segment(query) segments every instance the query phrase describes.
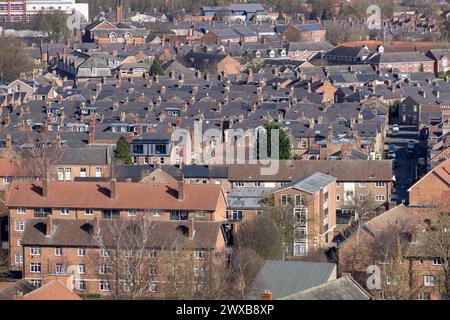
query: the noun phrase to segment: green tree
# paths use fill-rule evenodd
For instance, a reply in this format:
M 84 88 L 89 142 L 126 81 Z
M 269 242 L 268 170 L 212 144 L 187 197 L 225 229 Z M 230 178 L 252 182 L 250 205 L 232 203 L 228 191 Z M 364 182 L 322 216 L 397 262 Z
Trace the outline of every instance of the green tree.
M 150 68 L 150 75 L 154 76 L 155 75 L 160 75 L 160 76 L 164 75 L 164 71 L 159 62 L 155 59 L 152 64 Z
M 27 72 L 32 70 L 32 60 L 26 45 L 23 41 L 18 38 L 10 37 L 6 37 L 0 36 L 0 75 L 1 79 L 7 81 L 11 81 L 16 79 L 20 77 L 21 73 Z
M 267 140 L 267 156 L 272 158 L 271 135 L 273 130 L 278 130 L 279 134 L 279 153 L 278 157 L 274 156 L 275 159 L 284 160 L 292 158 L 291 151 L 291 145 L 289 137 L 285 131 L 281 129 L 277 124 L 271 122 L 265 126 L 266 132 L 260 132 L 258 136 L 257 145 L 258 159 L 259 157 L 259 147 L 261 138 Z
M 130 145 L 127 140 L 124 136 L 121 136 L 117 142 L 116 145 L 115 153 L 115 157 L 121 161 L 125 164 L 132 164 L 132 161 L 130 149 Z
M 284 20 L 284 17 L 282 12 L 280 10 L 278 14 L 277 20 L 280 21 Z

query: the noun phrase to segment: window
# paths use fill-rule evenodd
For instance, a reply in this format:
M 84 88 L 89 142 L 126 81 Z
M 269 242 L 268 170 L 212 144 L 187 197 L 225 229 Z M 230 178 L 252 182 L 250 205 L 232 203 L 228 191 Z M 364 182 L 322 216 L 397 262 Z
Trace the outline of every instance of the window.
M 195 276 L 200 277 L 200 276 L 204 276 L 205 274 L 203 266 L 194 266 L 194 272 Z
M 79 266 L 78 264 L 78 273 L 81 274 L 85 274 L 86 271 L 85 266 L 84 264 L 80 264 Z
M 204 211 L 197 211 L 196 214 L 196 218 L 203 219 L 205 218 L 206 214 Z
M 25 214 L 26 210 L 25 208 L 17 208 L 17 214 Z
M 23 262 L 23 255 L 21 254 L 15 254 L 15 263 L 18 264 L 22 264 Z
M 102 274 L 108 274 L 110 270 L 110 266 L 105 264 L 101 264 L 100 266 L 99 264 L 99 273 Z
M 418 265 L 423 265 L 424 259 L 422 258 L 420 258 L 418 262 L 420 264 Z
M 85 249 L 83 248 L 78 248 L 77 253 L 78 256 L 85 256 Z
M 359 187 L 364 188 L 366 187 L 366 182 L 360 182 L 359 185 Z
M 108 281 L 103 280 L 101 281 L 100 282 L 100 291 L 110 291 L 110 285 Z
M 63 265 L 61 264 L 55 264 L 55 274 L 63 274 Z
M 244 182 L 240 181 L 234 183 L 235 187 L 244 187 Z
M 143 154 L 144 152 L 144 146 L 141 144 L 133 144 L 132 147 L 132 152 L 135 154 Z
M 102 248 L 101 250 L 100 248 L 100 256 L 103 257 L 109 257 L 109 255 L 107 251 L 108 250 L 106 250 Z
M 42 280 L 38 279 L 32 279 L 31 278 L 30 283 L 37 288 L 41 287 L 42 285 Z
M 40 247 L 36 246 L 32 246 L 34 247 L 30 247 L 30 255 L 33 256 L 39 256 L 41 255 L 41 251 Z
M 158 288 L 157 285 L 157 283 L 153 282 L 151 282 L 149 286 L 149 291 L 152 293 L 156 293 Z
M 336 197 L 336 201 L 340 201 L 340 196 L 338 194 Z
M 21 247 L 22 245 L 22 239 L 18 239 L 17 242 L 17 246 Z
M 433 265 L 442 265 L 443 263 L 443 259 L 438 257 L 439 258 L 433 258 Z
M 306 242 L 294 242 L 294 256 L 305 256 L 307 252 L 307 246 Z
M 282 195 L 281 198 L 281 203 L 283 206 L 287 206 L 288 202 L 288 196 L 286 195 Z
M 128 210 L 128 216 L 136 216 L 136 210 L 135 209 L 132 209 Z
M 133 255 L 133 250 L 123 250 L 123 253 L 125 257 L 132 257 Z
M 419 300 L 429 300 L 431 299 L 430 294 L 429 292 L 421 292 L 420 294 L 419 292 L 418 299 Z
M 366 200 L 366 196 L 364 195 L 360 195 L 359 198 L 360 201 L 365 201 Z
M 228 220 L 238 221 L 242 221 L 243 217 L 243 211 L 241 210 L 232 210 L 231 212 L 227 210 Z
M 24 231 L 25 226 L 25 222 L 21 221 L 16 221 L 15 224 L 15 231 Z
M 157 250 L 155 249 L 150 249 L 149 253 L 149 257 L 152 258 L 156 258 L 157 256 Z
M 55 256 L 62 256 L 62 248 L 55 248 Z
M 86 281 L 82 280 L 80 280 L 76 282 L 76 289 L 79 290 L 86 290 Z
M 87 171 L 86 168 L 80 168 L 80 177 L 84 177 L 82 178 L 86 177 L 87 173 L 86 175 Z
M 159 210 L 155 210 L 154 212 L 153 210 L 153 216 L 156 217 L 160 217 L 161 216 L 161 212 Z
M 376 182 L 376 186 L 377 188 L 381 188 L 385 186 L 385 183 L 383 182 Z
M 257 181 L 258 182 L 254 182 L 254 186 L 256 187 L 260 187 L 261 186 L 261 182 Z
M 95 176 L 98 177 L 102 177 L 102 171 L 100 167 L 97 167 L 96 169 Z
M 41 272 L 41 263 L 30 263 L 30 272 L 33 273 L 37 273 Z
M 157 274 L 157 267 L 155 265 L 151 265 L 149 268 L 149 274 L 152 276 L 156 276 Z
M 336 187 L 340 187 L 340 182 L 336 182 Z
M 58 168 L 58 180 L 60 181 L 64 181 L 64 168 Z
M 162 145 L 155 145 L 155 154 L 166 154 L 166 145 L 164 144 L 160 144 Z
M 70 211 L 68 208 L 61 208 L 60 210 L 60 214 L 63 215 L 69 215 Z
M 205 250 L 203 249 L 196 249 L 194 255 L 195 253 L 195 259 L 204 259 L 205 257 Z
M 65 171 L 65 179 L 66 181 L 70 181 L 71 179 L 71 170 L 70 168 L 66 168 Z
M 376 195 L 375 198 L 376 201 L 385 201 L 385 196 L 383 195 Z
M 434 275 L 424 275 L 424 286 L 429 287 L 431 286 L 435 286 L 435 280 L 436 280 Z
M 303 196 L 304 195 L 296 195 L 295 198 L 295 204 L 296 206 L 300 206 L 304 205 Z
M 93 213 L 93 209 L 85 209 L 85 215 L 92 215 Z

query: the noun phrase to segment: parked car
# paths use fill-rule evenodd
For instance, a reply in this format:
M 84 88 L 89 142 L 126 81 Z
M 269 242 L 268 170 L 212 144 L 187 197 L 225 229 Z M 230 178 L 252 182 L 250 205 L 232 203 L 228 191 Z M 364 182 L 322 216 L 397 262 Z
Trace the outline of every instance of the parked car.
M 425 158 L 418 158 L 418 165 L 421 166 L 425 166 L 426 164 Z
M 410 150 L 414 149 L 415 145 L 415 142 L 413 141 L 408 141 L 407 146 L 408 150 Z
M 394 124 L 392 127 L 392 131 L 394 132 L 398 132 L 399 131 L 399 127 L 398 124 Z
M 388 155 L 388 159 L 394 159 L 396 158 L 396 154 L 395 150 L 391 150 L 393 149 L 389 150 Z

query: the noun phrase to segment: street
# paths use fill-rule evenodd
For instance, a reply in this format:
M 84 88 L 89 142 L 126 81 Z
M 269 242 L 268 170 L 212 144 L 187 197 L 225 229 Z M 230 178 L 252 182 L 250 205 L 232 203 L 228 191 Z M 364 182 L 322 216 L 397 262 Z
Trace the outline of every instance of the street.
M 416 169 L 418 154 L 418 143 L 419 135 L 416 127 L 412 126 L 400 126 L 400 130 L 397 132 L 392 132 L 392 125 L 390 125 L 390 132 L 386 138 L 385 145 L 385 150 L 389 150 L 389 145 L 393 144 L 397 147 L 396 156 L 393 166 L 393 176 L 395 176 L 394 188 L 392 192 L 392 201 L 398 204 L 404 201 L 406 204 L 408 201 L 408 194 L 407 189 L 416 181 L 417 175 Z M 413 154 L 412 152 L 412 157 L 408 157 L 407 145 L 408 141 L 415 141 L 415 146 Z

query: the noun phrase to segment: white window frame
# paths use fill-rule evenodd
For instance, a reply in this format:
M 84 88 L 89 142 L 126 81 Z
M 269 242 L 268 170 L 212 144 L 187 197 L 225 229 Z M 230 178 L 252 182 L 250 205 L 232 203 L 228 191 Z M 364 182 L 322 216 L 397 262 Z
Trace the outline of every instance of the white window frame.
M 21 214 L 21 215 L 26 213 L 26 208 L 20 207 L 21 208 L 17 208 L 16 211 L 17 214 Z
M 77 256 L 81 257 L 85 256 L 85 248 L 78 248 L 77 251 Z
M 93 215 L 93 209 L 85 209 L 85 215 Z
M 195 249 L 194 253 L 195 259 L 200 260 L 206 259 L 205 258 L 206 254 L 206 250 L 202 249 Z
M 158 252 L 156 249 L 150 249 L 149 252 L 149 258 L 153 259 L 157 258 Z
M 78 274 L 85 274 L 86 272 L 86 268 L 85 264 L 80 264 L 77 266 L 78 272 Z
M 110 291 L 110 286 L 109 282 L 105 280 L 101 280 L 99 284 L 99 290 L 102 292 L 106 292 Z
M 436 276 L 432 275 L 424 275 L 424 286 L 427 287 L 434 287 L 436 284 Z
M 128 211 L 128 215 L 129 217 L 133 217 L 137 215 L 137 210 L 135 209 L 129 209 Z
M 42 267 L 41 263 L 33 262 L 31 263 L 30 264 L 30 273 L 40 273 L 42 269 Z
M 64 216 L 66 216 L 70 214 L 70 209 L 68 208 L 60 208 L 60 214 Z
M 55 250 L 55 256 L 62 256 L 63 251 L 61 247 L 56 247 Z
M 86 281 L 84 280 L 77 280 L 76 283 L 76 289 L 82 291 L 86 290 Z M 82 284 L 84 285 L 81 285 Z
M 31 247 L 30 248 L 30 256 L 40 256 L 41 254 L 41 248 L 38 246 L 33 246 Z
M 23 221 L 16 221 L 15 224 L 15 231 L 19 232 L 23 232 L 25 228 L 25 222 Z

